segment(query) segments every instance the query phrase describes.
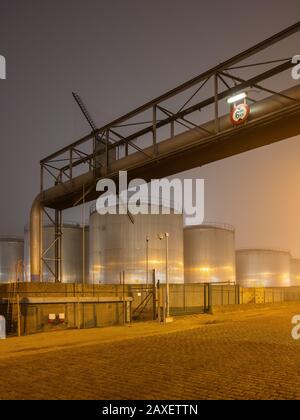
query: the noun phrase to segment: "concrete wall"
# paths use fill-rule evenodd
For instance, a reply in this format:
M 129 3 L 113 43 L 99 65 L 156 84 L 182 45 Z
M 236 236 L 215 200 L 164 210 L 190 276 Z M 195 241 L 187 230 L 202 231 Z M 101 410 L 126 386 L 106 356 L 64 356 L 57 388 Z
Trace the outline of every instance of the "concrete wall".
M 0 314 L 4 315 L 8 322 L 8 330 L 17 331 L 17 314 L 16 305 L 10 305 L 8 313 L 7 297 L 19 295 L 21 316 L 21 334 L 29 334 L 37 332 L 79 327 L 83 328 L 102 327 L 114 325 L 123 324 L 123 302 L 85 303 L 75 303 L 61 302 L 55 303 L 55 299 L 69 298 L 76 297 L 72 300 L 98 296 L 102 298 L 106 298 L 123 297 L 123 288 L 120 292 L 120 286 L 87 286 L 67 284 L 55 284 L 19 283 L 16 292 L 13 294 L 9 291 L 10 285 L 0 285 Z M 45 298 L 51 300 L 51 303 L 27 303 L 27 299 L 33 299 L 36 298 Z M 137 294 L 125 288 L 124 298 Z M 54 322 L 49 321 L 49 314 L 54 314 L 56 318 Z M 59 320 L 59 314 L 64 314 L 64 319 Z M 137 295 L 135 302 L 140 301 Z
M 152 288 L 147 286 L 127 285 L 83 285 L 43 283 L 21 283 L 16 286 L 14 297 L 19 296 L 20 304 L 20 316 L 21 334 L 29 334 L 38 332 L 64 329 L 69 328 L 85 328 L 102 327 L 123 324 L 125 315 L 126 321 L 130 320 L 130 314 L 133 320 L 141 321 L 153 319 L 153 299 L 151 294 Z M 175 315 L 191 313 L 202 313 L 213 307 L 242 304 L 246 305 L 253 304 L 276 303 L 287 301 L 300 300 L 300 287 L 282 288 L 260 288 L 252 289 L 231 285 L 179 284 L 170 284 L 170 315 Z M 9 331 L 17 332 L 17 305 L 10 306 L 9 313 L 7 309 L 7 300 L 13 287 L 9 285 L 0 285 L 0 313 L 6 317 Z M 162 307 L 166 289 L 165 285 L 161 285 L 156 291 L 156 299 Z M 28 299 L 45 298 L 48 303 L 27 303 Z M 49 314 L 53 314 L 56 318 L 54 322 L 49 323 Z M 82 302 L 83 299 L 96 299 L 98 302 Z M 132 300 L 123 305 L 123 298 Z M 64 318 L 60 320 L 58 314 L 64 314 Z M 54 300 L 64 300 L 59 302 Z M 71 298 L 72 302 L 68 302 Z
M 85 328 L 102 327 L 122 324 L 123 320 L 123 309 L 122 304 L 109 304 L 104 303 L 100 304 L 80 304 L 80 308 L 78 309 L 76 304 L 47 304 L 21 305 L 21 334 L 29 334 L 38 332 L 65 329 L 68 328 L 77 328 L 79 319 L 80 328 Z M 56 314 L 54 315 L 64 314 L 64 319 L 60 322 L 58 318 L 54 323 L 49 323 L 49 314 Z

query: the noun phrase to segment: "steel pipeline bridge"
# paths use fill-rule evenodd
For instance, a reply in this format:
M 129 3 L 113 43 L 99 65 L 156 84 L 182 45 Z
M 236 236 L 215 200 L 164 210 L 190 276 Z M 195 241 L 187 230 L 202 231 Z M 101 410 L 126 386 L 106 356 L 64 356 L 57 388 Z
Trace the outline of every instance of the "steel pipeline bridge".
M 279 92 L 260 84 L 282 75 L 285 86 L 290 86 L 291 79 L 292 57 L 285 58 L 279 57 L 271 60 L 246 62 L 274 45 L 299 32 L 300 22 L 271 37 L 127 114 L 100 128 L 94 129 L 90 134 L 41 160 L 41 191 L 32 205 L 30 226 L 31 276 L 33 281 L 42 281 L 42 265 L 46 264 L 58 282 L 61 278 L 62 210 L 97 199 L 96 182 L 104 177 L 118 180 L 118 172 L 125 169 L 128 173 L 128 181 L 134 178 L 142 178 L 148 181 L 154 178 L 161 178 L 197 167 L 300 134 L 300 84 Z M 248 100 L 251 110 L 249 119 L 241 126 L 234 126 L 230 118 L 230 108 L 226 102 L 227 98 L 242 91 L 248 91 Z M 47 215 L 55 227 L 55 268 L 49 267 L 42 245 L 42 234 L 43 214 Z M 249 77 L 240 76 L 246 70 L 256 72 Z M 264 98 L 256 99 L 257 93 L 264 94 Z M 54 217 L 47 209 L 54 209 Z M 172 109 L 180 102 L 179 108 Z

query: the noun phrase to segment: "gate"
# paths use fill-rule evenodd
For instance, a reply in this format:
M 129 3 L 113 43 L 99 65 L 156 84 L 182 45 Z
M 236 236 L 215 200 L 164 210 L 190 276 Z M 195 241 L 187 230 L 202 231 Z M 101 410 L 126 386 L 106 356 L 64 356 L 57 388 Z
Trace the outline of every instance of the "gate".
M 154 320 L 158 319 L 157 318 L 157 287 L 159 290 L 159 285 L 156 284 L 156 279 L 155 270 L 153 270 L 152 275 L 152 284 L 148 285 L 143 285 L 134 287 L 133 290 L 141 297 L 141 301 L 136 308 L 133 309 L 132 314 L 132 320 L 137 321 L 142 320 L 146 318 Z

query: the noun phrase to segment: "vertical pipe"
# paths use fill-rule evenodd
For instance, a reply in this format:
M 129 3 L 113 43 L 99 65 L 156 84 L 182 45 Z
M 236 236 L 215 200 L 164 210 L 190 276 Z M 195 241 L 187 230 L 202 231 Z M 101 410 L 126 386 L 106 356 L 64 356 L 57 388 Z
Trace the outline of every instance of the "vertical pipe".
M 153 148 L 154 156 L 158 155 L 157 154 L 157 109 L 155 104 L 153 107 Z
M 69 164 L 70 162 L 70 167 L 69 172 L 70 180 L 72 180 L 73 176 L 73 150 L 71 147 L 70 151 L 69 162 L 70 160 Z
M 89 157 L 88 162 L 88 167 L 90 172 L 94 170 L 94 157 L 92 156 L 93 157 Z M 93 148 L 94 146 L 94 141 L 93 143 Z
M 86 254 L 85 245 L 85 185 L 83 185 L 83 192 L 82 217 L 82 283 L 85 284 L 85 261 L 85 252 Z
M 60 211 L 59 214 L 59 282 L 62 282 L 63 280 L 62 275 L 63 277 L 63 271 L 62 267 L 63 259 L 62 251 L 63 239 L 63 229 L 62 215 L 62 211 Z
M 55 224 L 54 228 L 55 240 L 54 248 L 55 248 L 55 259 L 54 263 L 55 283 L 58 283 L 59 281 L 59 235 L 58 231 L 59 227 L 59 214 L 58 210 L 55 210 Z
M 170 130 L 171 138 L 173 138 L 175 133 L 174 127 L 175 129 L 174 125 L 174 121 L 172 119 L 170 126 Z
M 43 276 L 44 272 L 43 267 L 44 263 L 43 256 L 43 234 L 44 222 L 43 224 L 44 211 L 42 208 L 40 212 L 39 228 L 38 232 L 35 233 L 39 235 L 39 248 L 40 252 L 39 259 L 39 280 L 37 281 L 43 282 Z M 30 234 L 32 233 L 31 231 Z
M 96 137 L 94 135 L 93 140 L 93 151 L 94 155 L 93 160 L 93 173 L 95 178 L 97 174 L 98 165 L 97 167 L 97 159 L 96 152 L 97 154 L 96 143 L 97 145 L 96 141 Z
M 31 277 L 31 282 L 38 282 L 42 280 L 41 275 L 41 264 L 42 248 L 41 244 L 42 236 L 41 230 L 42 224 L 42 208 L 41 201 L 42 193 L 40 193 L 35 199 L 32 205 L 30 216 L 30 255 Z
M 218 76 L 219 75 L 215 74 L 214 79 L 214 96 L 215 114 L 215 132 L 218 133 L 219 131 L 219 114 L 218 97 Z
M 44 192 L 43 191 L 43 185 L 44 173 L 44 169 L 43 164 L 41 164 L 40 169 L 40 193 Z

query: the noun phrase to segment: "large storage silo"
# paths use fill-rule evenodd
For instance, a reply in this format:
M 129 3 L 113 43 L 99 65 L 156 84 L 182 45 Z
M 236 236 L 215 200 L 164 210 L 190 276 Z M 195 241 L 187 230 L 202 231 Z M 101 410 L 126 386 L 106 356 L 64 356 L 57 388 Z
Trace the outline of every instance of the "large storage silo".
M 23 269 L 24 247 L 24 242 L 22 239 L 10 238 L 0 238 L 0 283 L 6 283 L 23 280 Z
M 234 228 L 224 225 L 211 224 L 207 225 L 188 226 L 184 230 L 184 263 L 185 283 L 212 283 L 235 282 L 235 235 Z
M 291 258 L 291 286 L 300 286 L 300 259 Z
M 237 283 L 244 287 L 290 287 L 290 261 L 291 257 L 289 252 L 276 250 L 252 249 L 247 250 L 238 250 L 236 253 L 237 275 Z
M 83 229 L 77 224 L 72 224 L 68 223 L 63 225 L 62 232 L 62 283 L 83 283 L 83 270 L 85 266 L 85 282 L 87 282 L 88 272 L 88 227 L 85 228 L 85 234 L 84 251 L 85 257 L 83 260 Z M 54 267 L 55 249 L 52 245 L 55 239 L 55 230 L 53 226 L 45 226 L 43 229 L 43 250 L 46 251 L 49 247 L 49 250 L 44 257 L 46 261 L 43 265 L 43 282 L 54 282 L 54 277 L 50 270 L 54 271 Z M 29 231 L 27 227 L 25 229 L 25 279 L 30 282 L 30 248 Z M 51 270 L 47 267 L 47 263 L 50 266 Z
M 125 280 L 127 284 L 144 284 L 152 282 L 151 274 L 153 269 L 156 269 L 156 279 L 163 283 L 166 279 L 166 239 L 159 240 L 159 234 L 169 233 L 169 283 L 183 283 L 184 279 L 183 272 L 183 216 L 179 214 L 134 214 L 134 224 L 127 215 L 115 214 L 99 215 L 95 209 L 91 209 L 89 228 L 90 228 L 90 250 L 89 261 L 90 265 L 89 276 L 90 282 L 96 284 L 102 283 L 115 284 L 120 283 L 120 273 L 124 271 L 126 276 Z

